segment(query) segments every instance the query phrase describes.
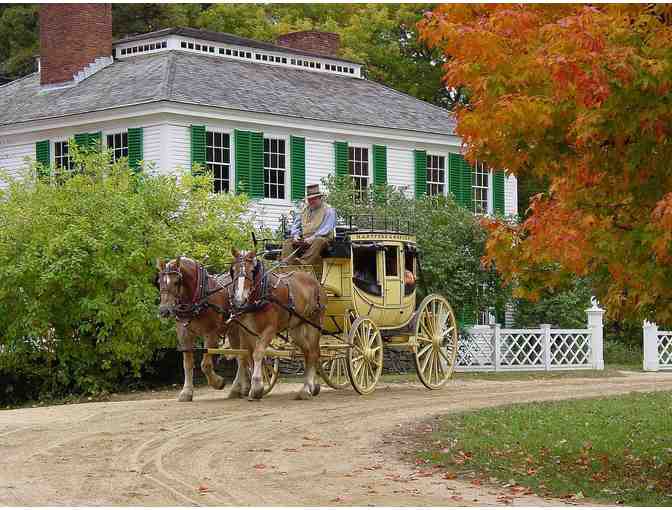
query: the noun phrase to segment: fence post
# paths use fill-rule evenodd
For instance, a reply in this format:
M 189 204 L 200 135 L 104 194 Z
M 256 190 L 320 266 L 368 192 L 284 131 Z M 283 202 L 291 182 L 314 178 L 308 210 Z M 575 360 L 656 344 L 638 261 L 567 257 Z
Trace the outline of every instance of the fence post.
M 643 371 L 659 371 L 658 339 L 658 328 L 657 324 L 644 321 L 643 326 Z
M 604 310 L 599 307 L 597 300 L 591 298 L 592 305 L 591 308 L 586 309 L 588 320 L 588 328 L 590 332 L 591 360 L 592 369 L 600 370 L 604 370 L 604 359 L 603 350 L 604 346 L 603 335 L 603 320 Z
M 540 324 L 540 328 L 543 336 L 542 339 L 543 355 L 544 369 L 548 372 L 551 368 L 551 324 Z
M 492 325 L 493 331 L 492 338 L 493 336 L 493 367 L 495 371 L 499 371 L 501 367 L 501 325 L 497 323 Z

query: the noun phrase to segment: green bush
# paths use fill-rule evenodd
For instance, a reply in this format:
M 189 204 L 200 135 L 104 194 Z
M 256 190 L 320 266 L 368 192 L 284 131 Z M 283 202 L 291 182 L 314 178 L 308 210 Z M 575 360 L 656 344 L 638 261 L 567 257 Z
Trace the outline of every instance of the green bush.
M 76 169 L 65 178 L 35 178 L 43 169 L 35 167 L 26 169 L 21 177 L 0 176 L 10 186 L 0 192 L 0 376 L 22 374 L 22 380 L 34 383 L 33 396 L 48 394 L 56 396 L 69 392 L 90 393 L 113 389 L 121 382 L 138 378 L 158 348 L 175 346 L 174 324 L 157 319 L 158 292 L 154 284 L 155 260 L 185 254 L 201 260 L 208 254 L 208 263 L 216 268 L 225 268 L 232 244 L 239 246 L 249 243 L 251 227 L 250 218 L 246 219 L 247 201 L 246 197 L 227 194 L 211 195 L 211 176 L 192 177 L 189 173 L 175 177 L 158 175 L 150 167 L 136 174 L 128 168 L 126 160 L 110 165 L 108 153 L 82 152 L 72 145 L 71 150 Z M 13 396 L 0 393 L 0 401 L 11 401 Z
M 410 222 L 417 237 L 417 242 L 420 253 L 421 271 L 419 282 L 420 299 L 425 293 L 437 293 L 446 297 L 455 310 L 459 320 L 466 324 L 473 324 L 476 316 L 476 310 L 492 309 L 498 312 L 499 320 L 503 320 L 503 307 L 510 295 L 509 291 L 501 286 L 500 280 L 495 272 L 484 270 L 481 261 L 484 252 L 487 233 L 473 213 L 458 205 L 452 197 L 424 197 L 420 199 L 409 198 L 401 191 L 390 186 L 372 187 L 363 193 L 355 189 L 350 178 L 331 178 L 322 181 L 327 190 L 327 201 L 335 208 L 340 219 L 347 222 L 350 215 L 372 215 L 388 225 L 404 224 Z

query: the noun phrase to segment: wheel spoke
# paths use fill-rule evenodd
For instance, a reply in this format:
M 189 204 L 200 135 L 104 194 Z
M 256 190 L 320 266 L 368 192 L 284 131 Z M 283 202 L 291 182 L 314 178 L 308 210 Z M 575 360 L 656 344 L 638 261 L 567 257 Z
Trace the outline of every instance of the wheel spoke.
M 418 356 L 421 357 L 429 350 L 433 347 L 433 344 L 429 344 L 425 346 L 418 352 Z
M 428 337 L 421 335 L 416 335 L 416 338 L 426 343 L 431 344 L 434 342 Z

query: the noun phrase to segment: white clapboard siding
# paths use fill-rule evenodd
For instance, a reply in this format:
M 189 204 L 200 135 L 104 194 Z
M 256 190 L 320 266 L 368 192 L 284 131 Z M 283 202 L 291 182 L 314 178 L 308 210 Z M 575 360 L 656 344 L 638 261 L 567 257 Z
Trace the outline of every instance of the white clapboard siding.
M 505 187 L 504 191 L 505 203 L 505 215 L 517 215 L 518 211 L 518 207 L 517 178 L 513 175 L 508 175 L 505 179 Z
M 179 166 L 183 169 L 187 169 L 191 168 L 191 153 L 190 134 L 189 127 L 185 125 L 168 124 L 164 126 L 168 136 L 169 144 L 168 148 L 169 155 L 166 159 L 165 165 L 161 170 L 166 173 L 173 173 Z
M 25 143 L 13 145 L 0 145 L 0 168 L 15 178 L 31 163 L 27 163 L 26 158 L 28 158 L 33 162 L 35 158 L 35 143 Z M 7 186 L 0 175 L 0 189 Z
M 280 203 L 279 201 L 257 200 L 251 203 L 251 210 L 254 215 L 254 222 L 257 227 L 261 229 L 267 228 L 276 231 L 280 227 L 282 214 L 289 217 L 289 214 L 293 207 L 290 203 Z
M 387 153 L 387 169 L 388 185 L 403 189 L 408 196 L 413 196 L 414 190 L 414 154 L 412 150 L 408 149 L 402 149 L 388 148 Z
M 334 151 L 333 143 L 308 139 L 306 139 L 305 169 L 306 173 L 305 179 L 306 185 L 315 184 L 320 184 L 323 178 L 329 175 L 333 175 L 335 166 Z
M 162 125 L 151 125 L 143 128 L 143 159 L 146 165 L 153 164 L 155 169 L 160 169 L 161 165 L 162 149 Z

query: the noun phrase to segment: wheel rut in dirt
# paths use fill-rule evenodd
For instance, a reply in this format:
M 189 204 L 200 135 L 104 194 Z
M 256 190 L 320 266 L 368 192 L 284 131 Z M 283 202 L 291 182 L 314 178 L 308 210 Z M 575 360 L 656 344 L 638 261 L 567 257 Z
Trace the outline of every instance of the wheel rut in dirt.
M 672 374 L 655 373 L 613 378 L 577 378 L 517 381 L 456 380 L 440 391 L 428 391 L 419 384 L 381 384 L 373 394 L 363 397 L 350 390 L 323 389 L 319 397 L 304 402 L 291 399 L 301 385 L 280 382 L 274 392 L 258 402 L 225 399 L 226 392 L 197 387 L 193 403 L 176 403 L 176 392 L 165 392 L 151 399 L 0 411 L 0 449 L 4 456 L 0 468 L 0 504 L 16 506 L 60 505 L 196 506 L 291 505 L 500 505 L 493 487 L 475 487 L 468 482 L 418 474 L 418 467 L 402 460 L 404 430 L 437 414 L 536 400 L 556 400 L 643 391 L 672 390 Z M 559 505 L 561 501 L 529 495 L 514 499 L 516 505 Z

